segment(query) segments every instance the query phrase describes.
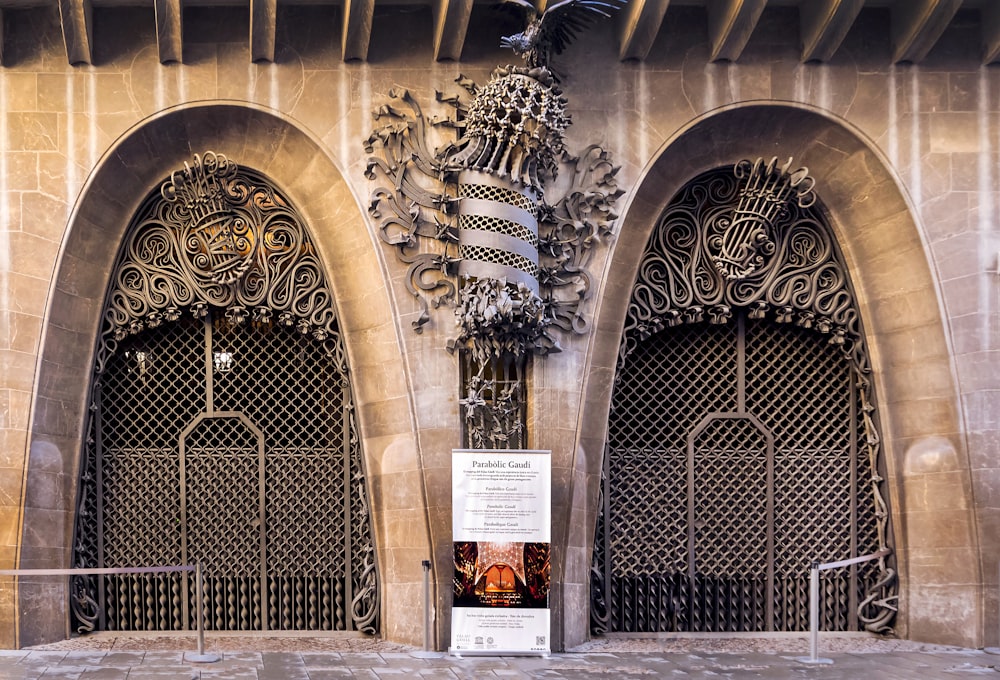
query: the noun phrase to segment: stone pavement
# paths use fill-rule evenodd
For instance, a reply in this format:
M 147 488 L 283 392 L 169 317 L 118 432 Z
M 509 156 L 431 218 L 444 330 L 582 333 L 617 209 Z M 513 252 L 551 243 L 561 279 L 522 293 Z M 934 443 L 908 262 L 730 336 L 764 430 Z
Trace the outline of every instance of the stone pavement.
M 655 678 L 876 678 L 901 679 L 994 676 L 1000 657 L 978 650 L 907 643 L 885 644 L 861 638 L 821 641 L 820 656 L 834 660 L 830 665 L 810 665 L 797 660 L 808 648 L 804 638 L 759 639 L 690 639 L 599 641 L 574 652 L 553 654 L 548 657 L 455 657 L 440 653 L 429 654 L 386 643 L 325 645 L 342 651 L 317 650 L 310 642 L 253 638 L 208 639 L 206 650 L 222 657 L 215 663 L 191 663 L 175 641 L 164 645 L 161 638 L 104 638 L 86 648 L 80 644 L 0 652 L 0 679 L 91 680 L 331 680 L 347 677 L 377 679 L 538 678 L 646 677 Z

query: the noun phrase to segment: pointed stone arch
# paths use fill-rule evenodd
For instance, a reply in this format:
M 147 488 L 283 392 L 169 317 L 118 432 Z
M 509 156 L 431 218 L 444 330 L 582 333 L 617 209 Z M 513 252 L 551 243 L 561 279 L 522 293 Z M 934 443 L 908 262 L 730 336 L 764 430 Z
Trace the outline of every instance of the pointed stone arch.
M 394 551 L 381 508 L 383 474 L 418 469 L 412 415 L 391 299 L 386 286 L 380 254 L 366 226 L 362 212 L 340 170 L 319 141 L 290 121 L 269 110 L 240 102 L 216 102 L 184 105 L 157 114 L 126 133 L 100 161 L 77 201 L 63 244 L 47 308 L 29 432 L 18 565 L 23 568 L 69 566 L 76 488 L 90 376 L 104 297 L 117 251 L 131 219 L 148 192 L 197 153 L 211 149 L 270 177 L 296 206 L 309 229 L 334 298 L 349 365 L 359 375 L 377 366 L 378 384 L 360 379 L 353 388 L 369 484 L 373 525 L 384 587 L 419 580 L 420 563 L 385 569 L 385 561 Z M 17 645 L 22 646 L 62 638 L 66 630 L 68 596 L 62 587 L 20 587 Z M 395 612 L 418 607 L 407 593 L 383 598 L 382 615 L 385 631 L 405 630 Z M 427 506 L 419 483 L 400 488 L 393 499 L 394 507 L 409 507 L 422 514 Z M 382 461 L 384 452 L 392 450 L 393 469 L 384 469 Z M 411 548 L 416 537 L 410 536 L 406 548 Z
M 852 275 L 865 330 L 882 417 L 889 493 L 898 552 L 902 594 L 898 631 L 905 636 L 975 646 L 982 637 L 982 618 L 978 592 L 982 579 L 971 499 L 971 477 L 951 358 L 936 285 L 912 208 L 890 166 L 868 139 L 842 122 L 814 109 L 776 103 L 750 103 L 727 107 L 707 114 L 674 135 L 644 172 L 624 212 L 619 235 L 606 268 L 587 373 L 587 399 L 581 412 L 578 457 L 589 484 L 584 526 L 593 528 L 597 510 L 598 484 L 615 368 L 632 285 L 648 238 L 667 202 L 692 178 L 709 169 L 760 156 L 794 156 L 797 165 L 807 166 L 827 210 L 829 221 Z M 956 480 L 966 502 L 922 493 L 942 473 Z

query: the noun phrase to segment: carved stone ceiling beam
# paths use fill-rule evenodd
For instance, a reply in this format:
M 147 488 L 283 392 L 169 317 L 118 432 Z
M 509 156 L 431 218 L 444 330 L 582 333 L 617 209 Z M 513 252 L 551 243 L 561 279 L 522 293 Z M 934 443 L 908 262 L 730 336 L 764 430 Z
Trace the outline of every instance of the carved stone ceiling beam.
M 183 41 L 182 34 L 182 21 L 183 7 L 182 0 L 154 0 L 154 5 L 157 34 L 157 43 L 160 63 L 177 62 L 182 62 Z
M 627 12 L 623 12 L 619 33 L 619 56 L 620 60 L 633 59 L 644 60 L 648 55 L 662 24 L 665 13 L 669 4 L 669 0 L 631 0 L 627 8 Z
M 343 9 L 342 52 L 344 60 L 366 60 L 370 42 L 375 0 L 344 0 Z
M 277 0 L 250 0 L 251 15 L 250 30 L 251 61 L 274 61 L 275 54 L 276 28 Z
M 800 34 L 802 42 L 802 61 L 829 61 L 840 46 L 866 0 L 815 0 L 799 5 L 800 19 Z
M 711 47 L 711 61 L 726 60 L 735 61 L 739 58 L 755 27 L 768 0 L 707 0 L 708 20 L 708 30 Z
M 59 7 L 63 36 L 68 60 L 70 64 L 92 64 L 92 47 L 93 41 L 92 18 L 92 6 L 90 0 L 59 0 Z
M 893 62 L 918 62 L 922 60 L 938 40 L 961 5 L 963 0 L 909 0 L 894 4 L 892 9 L 891 24 L 891 39 L 893 47 Z
M 1000 3 L 993 2 L 982 7 L 981 12 L 983 44 L 983 63 L 988 64 L 1000 61 Z
M 437 0 L 434 10 L 434 55 L 436 60 L 459 60 L 463 49 L 473 5 L 473 0 Z

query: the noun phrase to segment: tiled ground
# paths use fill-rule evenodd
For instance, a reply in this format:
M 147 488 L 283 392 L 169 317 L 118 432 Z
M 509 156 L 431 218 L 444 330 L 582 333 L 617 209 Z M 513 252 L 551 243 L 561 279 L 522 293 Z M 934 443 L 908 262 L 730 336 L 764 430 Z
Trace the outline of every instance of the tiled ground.
M 834 663 L 822 666 L 803 663 L 798 655 L 805 648 L 803 639 L 623 640 L 590 644 L 586 651 L 540 657 L 455 657 L 439 653 L 424 653 L 382 643 L 353 640 L 222 638 L 209 640 L 205 650 L 218 653 L 220 660 L 213 663 L 195 663 L 186 658 L 185 639 L 145 638 L 147 649 L 141 649 L 144 638 L 104 638 L 89 640 L 89 650 L 80 643 L 66 643 L 67 648 L 0 651 L 0 679 L 91 680 L 331 680 L 344 677 L 378 679 L 543 678 L 645 677 L 656 678 L 880 678 L 897 679 L 965 677 L 995 674 L 1000 657 L 980 651 L 855 638 L 826 640 L 820 654 Z M 247 651 L 263 647 L 269 651 Z

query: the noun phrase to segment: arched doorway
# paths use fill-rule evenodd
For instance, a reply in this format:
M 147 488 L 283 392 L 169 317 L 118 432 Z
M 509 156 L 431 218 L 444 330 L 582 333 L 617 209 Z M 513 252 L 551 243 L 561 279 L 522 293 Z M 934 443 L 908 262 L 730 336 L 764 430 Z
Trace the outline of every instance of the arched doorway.
M 860 318 L 847 270 L 805 173 L 770 164 L 742 162 L 698 175 L 671 200 L 653 231 L 641 261 L 626 320 L 613 393 L 603 480 L 603 503 L 595 540 L 594 629 L 624 632 L 805 630 L 808 626 L 808 565 L 882 551 L 891 546 L 878 419 Z M 822 627 L 829 630 L 886 629 L 894 615 L 896 578 L 892 557 L 826 575 L 822 601 Z
M 307 228 L 288 199 L 264 176 L 210 151 L 171 175 L 142 205 L 131 222 L 112 272 L 97 348 L 79 490 L 73 562 L 76 567 L 122 567 L 201 563 L 206 573 L 206 627 L 219 630 L 377 630 L 379 606 L 377 573 L 365 478 L 344 349 L 331 293 Z M 75 578 L 72 601 L 75 622 L 80 629 L 167 630 L 192 628 L 196 594 L 190 579 L 179 575 L 111 575 Z

